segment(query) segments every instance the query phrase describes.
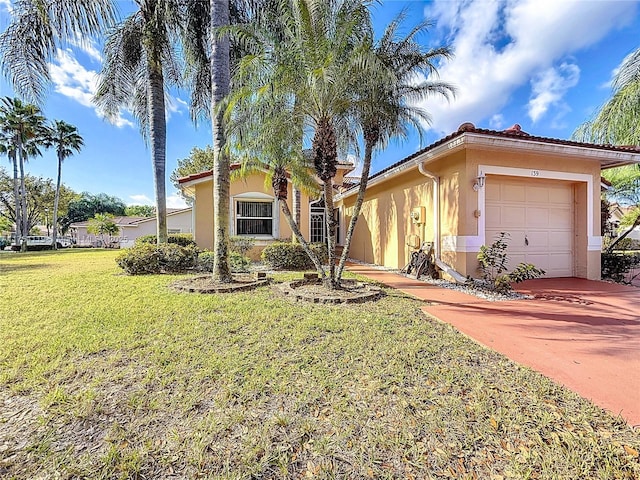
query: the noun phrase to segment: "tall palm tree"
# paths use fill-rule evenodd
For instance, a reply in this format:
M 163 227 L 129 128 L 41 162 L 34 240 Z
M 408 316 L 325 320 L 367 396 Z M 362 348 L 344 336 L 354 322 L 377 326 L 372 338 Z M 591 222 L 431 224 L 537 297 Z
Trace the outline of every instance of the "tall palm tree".
M 22 251 L 26 251 L 26 242 L 22 240 L 28 235 L 27 206 L 24 177 L 25 179 L 24 165 L 29 155 L 39 154 L 37 144 L 43 133 L 44 119 L 38 107 L 32 104 L 25 104 L 18 98 L 3 97 L 0 107 L 0 117 L 2 121 L 2 130 L 10 134 L 19 161 L 20 179 L 20 215 L 21 221 L 20 238 Z
M 187 3 L 183 35 L 183 50 L 186 60 L 186 76 L 191 92 L 191 112 L 194 122 L 203 117 L 211 120 L 214 152 L 214 178 L 213 185 L 214 207 L 214 260 L 213 277 L 216 281 L 227 282 L 232 281 L 228 258 L 229 216 L 229 205 L 230 159 L 227 155 L 225 126 L 222 120 L 224 107 L 223 102 L 231 88 L 231 64 L 236 64 L 243 54 L 245 45 L 241 42 L 230 42 L 226 28 L 232 24 L 247 24 L 255 19 L 258 12 L 271 11 L 280 0 L 210 0 L 206 1 Z
M 20 0 L 12 2 L 12 12 L 10 25 L 0 35 L 0 68 L 4 76 L 8 79 L 16 93 L 33 102 L 42 103 L 46 84 L 50 82 L 49 64 L 57 49 L 80 38 L 92 37 L 101 33 L 105 26 L 113 21 L 115 14 L 115 2 L 111 0 Z
M 54 200 L 53 219 L 52 247 L 57 250 L 57 239 L 58 211 L 61 181 L 61 174 L 62 164 L 65 159 L 72 155 L 74 151 L 79 152 L 84 144 L 83 138 L 79 134 L 76 127 L 60 120 L 55 120 L 52 125 L 45 129 L 44 145 L 48 147 L 52 147 L 56 149 L 58 163 L 56 188 Z
M 364 40 L 373 36 L 367 0 L 281 0 L 274 11 L 267 11 L 249 26 L 231 29 L 233 35 L 251 45 L 252 54 L 245 57 L 237 69 L 237 83 L 244 86 L 235 95 L 261 103 L 261 97 L 275 96 L 288 99 L 293 124 L 298 124 L 303 131 L 312 134 L 312 158 L 316 174 L 322 183 L 328 236 L 329 264 L 327 277 L 320 271 L 327 288 L 337 288 L 339 281 L 335 274 L 335 237 L 336 223 L 333 212 L 333 178 L 337 171 L 338 148 L 355 144 L 349 113 L 355 94 L 351 77 L 360 64 L 359 47 Z
M 439 95 L 448 98 L 456 92 L 450 84 L 433 79 L 437 74 L 437 65 L 441 60 L 450 58 L 451 52 L 446 46 L 425 50 L 415 38 L 429 27 L 430 23 L 425 21 L 412 28 L 406 36 L 401 36 L 398 31 L 407 14 L 402 11 L 387 27 L 380 39 L 376 42 L 370 37 L 364 46 L 363 58 L 366 58 L 366 68 L 361 68 L 352 76 L 354 89 L 356 94 L 352 112 L 362 132 L 364 140 L 364 150 L 363 165 L 358 194 L 347 231 L 336 277 L 340 280 L 349 252 L 351 241 L 364 199 L 374 149 L 385 147 L 390 139 L 395 137 L 406 138 L 410 127 L 417 131 L 422 141 L 422 125 L 430 123 L 431 119 L 429 113 L 416 106 L 417 102 L 433 95 Z
M 157 223 L 157 243 L 167 243 L 167 236 L 165 171 L 166 167 L 166 123 L 165 102 L 166 86 L 180 84 L 181 70 L 176 49 L 179 33 L 178 27 L 182 15 L 181 0 L 134 0 L 139 9 L 110 31 L 105 46 L 105 58 L 94 101 L 110 118 L 114 118 L 123 107 L 130 108 L 139 123 L 143 137 L 151 144 Z
M 16 151 L 16 147 L 13 142 L 13 134 L 9 131 L 4 131 L 4 116 L 0 120 L 0 153 L 6 154 L 13 166 L 13 180 L 14 202 L 15 234 L 15 241 L 18 242 L 18 233 L 21 228 L 21 203 L 19 198 L 20 186 L 19 188 L 18 165 Z

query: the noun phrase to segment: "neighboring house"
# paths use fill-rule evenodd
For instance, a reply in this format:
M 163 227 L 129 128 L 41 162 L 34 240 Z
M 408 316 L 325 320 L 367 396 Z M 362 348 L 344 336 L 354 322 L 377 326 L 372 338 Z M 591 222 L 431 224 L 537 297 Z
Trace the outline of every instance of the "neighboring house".
M 612 226 L 612 230 L 617 237 L 627 231 L 628 227 L 621 227 L 620 224 L 623 216 L 627 214 L 633 207 L 619 205 L 618 203 L 612 203 L 610 206 L 610 222 Z M 633 231 L 626 237 L 631 239 L 640 241 L 640 226 L 633 229 Z
M 155 235 L 157 230 L 156 217 L 138 217 L 118 216 L 113 218 L 114 223 L 119 227 L 119 235 L 111 238 L 115 242 L 121 247 L 126 248 L 132 246 L 137 238 L 146 235 Z M 192 207 L 181 209 L 168 209 L 167 218 L 167 224 L 168 234 L 187 233 L 193 233 L 193 222 Z M 101 246 L 101 236 L 92 235 L 87 232 L 89 221 L 85 221 L 70 224 L 70 234 L 78 245 L 86 245 Z
M 366 196 L 350 249 L 350 258 L 398 269 L 406 264 L 411 253 L 423 241 L 434 242 L 437 263 L 444 272 L 457 279 L 478 275 L 477 255 L 481 246 L 491 244 L 497 233 L 506 232 L 510 235 L 509 252 L 511 268 L 523 260 L 547 271 L 546 277 L 575 277 L 600 279 L 600 255 L 602 239 L 600 231 L 600 208 L 601 170 L 640 161 L 640 149 L 591 144 L 533 136 L 522 131 L 518 125 L 503 131 L 480 129 L 466 122 L 457 131 L 370 177 Z M 339 213 L 339 232 L 338 244 L 342 243 L 357 194 L 358 185 L 347 185 L 345 190 L 336 195 L 335 204 Z M 207 191 L 190 190 L 195 200 L 195 229 L 197 242 L 200 228 L 213 235 L 212 215 L 199 216 L 198 209 L 212 211 L 211 186 Z M 238 199 L 252 191 L 260 191 L 257 186 L 233 182 L 232 197 Z M 309 238 L 309 216 L 301 219 L 302 232 Z M 195 181 L 182 179 L 181 186 Z M 234 215 L 231 223 L 239 221 Z
M 250 255 L 256 259 L 263 247 L 276 240 L 292 238 L 293 234 L 278 206 L 271 187 L 265 186 L 265 172 L 251 173 L 245 178 L 233 181 L 230 186 L 230 236 L 249 236 L 256 240 L 256 248 Z M 212 170 L 179 178 L 179 185 L 184 195 L 192 199 L 194 212 L 194 239 L 201 248 L 213 249 L 213 177 Z M 326 242 L 324 202 L 300 192 L 300 229 L 304 237 L 313 242 Z M 353 169 L 353 165 L 349 163 L 339 163 L 335 181 L 339 186 L 342 182 L 343 176 Z M 294 212 L 293 200 L 294 194 L 291 182 L 288 182 L 288 204 L 293 216 Z M 234 163 L 231 167 L 234 171 L 240 166 Z

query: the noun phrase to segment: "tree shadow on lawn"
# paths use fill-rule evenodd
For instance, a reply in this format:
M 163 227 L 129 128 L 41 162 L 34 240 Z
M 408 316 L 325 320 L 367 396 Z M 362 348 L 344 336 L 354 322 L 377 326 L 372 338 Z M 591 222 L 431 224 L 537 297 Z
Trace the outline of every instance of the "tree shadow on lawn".
M 50 265 L 42 263 L 43 264 L 23 264 L 11 263 L 13 264 L 0 263 L 0 275 L 23 271 L 27 271 L 41 269 L 41 268 L 50 267 Z

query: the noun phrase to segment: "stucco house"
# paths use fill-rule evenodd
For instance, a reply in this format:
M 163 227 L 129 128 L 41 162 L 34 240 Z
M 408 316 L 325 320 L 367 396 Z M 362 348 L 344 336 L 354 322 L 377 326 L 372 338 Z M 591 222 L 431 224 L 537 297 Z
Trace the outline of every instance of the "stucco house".
M 256 247 L 250 256 L 257 259 L 260 251 L 268 244 L 280 239 L 291 239 L 293 235 L 289 226 L 279 209 L 271 187 L 264 186 L 266 171 L 252 173 L 245 178 L 233 181 L 230 186 L 230 236 L 249 236 L 256 240 Z M 213 174 L 210 170 L 178 179 L 179 185 L 184 195 L 192 199 L 194 223 L 194 239 L 201 248 L 213 249 Z M 303 192 L 299 192 L 300 218 L 300 229 L 304 237 L 313 242 L 321 242 L 326 241 L 324 204 L 320 198 L 311 198 Z M 341 185 L 349 172 L 353 170 L 352 163 L 340 162 L 334 182 Z M 289 181 L 287 195 L 289 208 L 294 212 L 294 189 Z M 231 170 L 239 169 L 239 164 L 232 164 Z
M 112 241 L 122 248 L 126 248 L 132 246 L 138 237 L 146 235 L 156 234 L 157 228 L 156 217 L 144 217 L 116 216 L 113 220 L 119 229 L 119 233 L 117 237 L 113 237 Z M 169 234 L 186 233 L 193 233 L 193 216 L 192 207 L 180 209 L 168 209 L 167 214 L 167 228 Z M 78 222 L 70 224 L 70 234 L 78 245 L 92 245 L 96 246 L 100 244 L 100 238 L 88 233 L 87 229 L 89 225 L 88 221 Z
M 477 128 L 471 123 L 464 123 L 454 133 L 372 175 L 369 179 L 366 196 L 351 246 L 350 257 L 366 262 L 396 268 L 404 266 L 413 250 L 423 241 L 434 242 L 437 263 L 446 274 L 457 279 L 478 275 L 477 255 L 481 246 L 490 244 L 499 232 L 507 232 L 510 237 L 509 254 L 513 265 L 525 260 L 545 270 L 547 277 L 567 277 L 600 278 L 600 206 L 601 170 L 640 161 L 640 148 L 590 144 L 529 135 L 517 125 L 502 131 Z M 205 236 L 212 237 L 212 201 L 210 171 L 179 181 L 195 198 L 195 230 L 197 243 Z M 236 226 L 242 217 L 237 203 L 247 195 L 273 202 L 273 197 L 264 191 L 262 180 L 257 179 L 252 183 L 234 183 L 231 187 L 233 200 L 232 233 L 243 235 Z M 358 186 L 345 183 L 335 199 L 339 223 L 338 244 L 342 243 L 357 194 Z M 303 234 L 310 235 L 313 200 L 307 198 L 301 221 Z M 209 175 L 209 187 L 198 190 L 197 182 Z M 272 238 L 288 236 L 283 228 L 272 231 Z M 206 212 L 204 218 L 198 212 Z

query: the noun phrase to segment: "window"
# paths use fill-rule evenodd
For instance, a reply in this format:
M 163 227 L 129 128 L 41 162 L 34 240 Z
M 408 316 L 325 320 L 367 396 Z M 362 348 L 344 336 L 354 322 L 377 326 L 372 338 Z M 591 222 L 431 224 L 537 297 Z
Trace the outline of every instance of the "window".
M 273 235 L 273 203 L 264 201 L 236 201 L 236 235 Z

